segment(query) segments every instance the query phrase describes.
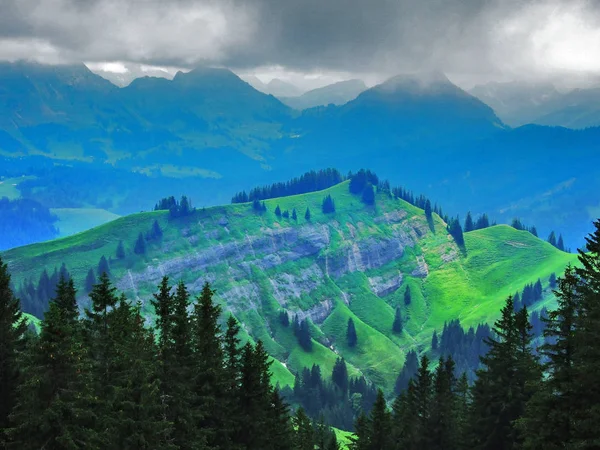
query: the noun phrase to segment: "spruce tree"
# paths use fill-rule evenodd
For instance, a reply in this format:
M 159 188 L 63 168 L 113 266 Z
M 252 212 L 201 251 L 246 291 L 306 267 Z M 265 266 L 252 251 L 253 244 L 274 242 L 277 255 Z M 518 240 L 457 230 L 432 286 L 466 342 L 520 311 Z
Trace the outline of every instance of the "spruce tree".
M 424 207 L 425 215 L 428 221 L 431 221 L 432 219 L 432 208 L 431 203 L 429 199 L 427 199 Z
M 311 220 L 311 216 L 310 209 L 307 207 L 305 214 L 305 216 L 304 217 L 307 222 Z
M 15 297 L 10 287 L 11 283 L 11 277 L 8 271 L 8 266 L 0 259 L 0 447 L 5 439 L 4 432 L 9 426 L 9 416 L 16 402 L 16 394 L 20 373 L 18 361 L 24 349 L 25 342 L 24 337 L 27 330 L 26 320 L 22 314 L 19 300 Z
M 417 448 L 425 448 L 430 441 L 429 428 L 431 412 L 432 390 L 432 377 L 428 367 L 430 362 L 427 356 L 422 355 L 419 368 L 414 385 L 414 402 L 416 418 L 415 424 L 413 445 Z
M 555 292 L 558 308 L 548 313 L 545 323 L 544 335 L 546 342 L 540 349 L 547 362 L 543 367 L 548 375 L 539 385 L 539 389 L 528 402 L 523 417 L 518 420 L 518 428 L 523 439 L 523 448 L 528 449 L 553 448 L 567 448 L 574 445 L 574 420 L 576 416 L 577 402 L 574 394 L 575 372 L 574 356 L 576 351 L 576 319 L 580 306 L 581 298 L 578 292 L 580 281 L 573 268 L 569 266 L 566 270 L 563 278 L 559 279 L 559 287 Z
M 143 234 L 140 232 L 134 246 L 134 253 L 138 255 L 142 255 L 146 253 L 146 243 Z
M 369 434 L 369 450 L 385 450 L 389 449 L 392 441 L 392 429 L 391 416 L 387 408 L 383 392 L 379 389 L 377 393 L 377 397 L 370 414 L 368 422 Z
M 392 327 L 393 332 L 397 334 L 401 334 L 403 330 L 403 324 L 400 307 L 396 307 L 395 314 L 395 316 Z
M 414 380 L 412 378 L 408 383 L 407 389 L 401 392 L 393 404 L 393 424 L 392 435 L 395 447 L 393 448 L 410 449 L 417 449 L 417 432 L 419 421 L 417 414 L 417 394 Z
M 154 297 L 151 301 L 156 317 L 156 329 L 158 336 L 159 348 L 159 352 L 161 355 L 170 350 L 172 339 L 172 319 L 174 304 L 174 297 L 171 293 L 172 286 L 169 285 L 169 277 L 164 275 L 158 288 L 158 292 L 152 295 Z
M 434 351 L 438 349 L 438 336 L 436 331 L 434 329 L 434 332 L 432 338 L 432 342 L 431 346 Z
M 97 271 L 98 277 L 100 277 L 104 274 L 105 274 L 110 277 L 110 267 L 108 262 L 105 256 L 103 255 L 100 259 Z
M 196 401 L 194 386 L 195 363 L 193 358 L 191 322 L 188 313 L 188 306 L 190 297 L 184 282 L 179 282 L 172 300 L 174 306 L 166 308 L 169 312 L 169 325 L 165 326 L 169 330 L 170 339 L 165 342 L 164 352 L 158 354 L 163 366 L 161 384 L 162 403 L 166 406 L 166 419 L 173 424 L 172 437 L 173 444 L 180 448 L 202 448 L 203 440 L 197 425 L 197 415 L 203 411 L 192 408 Z
M 281 218 L 282 214 L 281 210 L 279 205 L 277 205 L 274 212 L 275 212 L 275 215 L 279 218 Z
M 124 247 L 123 242 L 122 240 L 119 240 L 116 251 L 116 258 L 121 260 L 125 258 L 125 251 Z
M 110 372 L 108 376 L 108 413 L 102 422 L 104 429 L 108 431 L 108 447 L 124 449 L 175 449 L 170 440 L 171 426 L 163 417 L 164 410 L 160 396 L 160 383 L 156 358 L 156 350 L 153 334 L 145 328 L 140 305 L 131 306 L 125 297 L 121 296 L 115 309 L 111 312 L 109 328 L 113 338 L 114 350 L 110 364 Z
M 221 328 L 218 321 L 221 313 L 221 307 L 214 302 L 214 291 L 206 281 L 195 305 L 192 320 L 192 338 L 194 350 L 193 358 L 194 362 L 195 408 L 197 408 L 201 415 L 199 426 L 206 437 L 208 446 L 212 447 L 217 446 L 220 439 L 228 439 L 228 437 L 219 436 L 218 429 L 222 427 L 226 420 L 226 413 L 219 399 L 224 397 L 227 386 L 223 366 L 223 354 Z
M 96 283 L 96 278 L 93 269 L 89 269 L 88 273 L 85 280 L 85 289 L 86 293 L 90 293 L 93 289 L 93 288 Z
M 530 350 L 531 335 L 526 308 L 515 314 L 512 297 L 509 297 L 499 319 L 493 329 L 493 338 L 489 338 L 485 341 L 489 348 L 487 355 L 481 358 L 483 369 L 479 370 L 473 391 L 473 401 L 471 425 L 472 442 L 473 448 L 481 449 L 494 448 L 513 448 L 520 444 L 514 422 L 519 418 L 532 395 L 535 384 L 539 381 L 540 372 Z
M 76 295 L 72 280 L 66 281 L 62 277 L 58 284 L 56 296 L 51 303 L 42 323 L 40 337 L 29 348 L 22 362 L 23 378 L 18 390 L 18 400 L 11 417 L 14 427 L 10 432 L 12 444 L 15 448 L 24 449 L 55 448 L 59 449 L 76 448 L 100 448 L 96 431 L 95 401 L 93 396 L 91 374 L 91 365 L 83 340 L 81 323 L 77 320 Z
M 346 338 L 347 336 L 347 342 L 348 346 L 352 348 L 356 346 L 358 340 L 356 331 L 353 319 L 349 318 L 348 320 Z
M 293 419 L 293 424 L 295 429 L 294 450 L 314 450 L 314 441 L 312 425 L 309 418 L 301 406 L 297 411 Z
M 435 372 L 433 383 L 433 395 L 431 405 L 431 410 L 428 429 L 429 437 L 429 448 L 436 449 L 452 449 L 457 447 L 457 426 L 456 419 L 457 407 L 454 393 L 456 385 L 456 380 L 454 374 L 455 364 L 450 356 L 445 360 L 441 357 Z
M 563 234 L 560 234 L 556 245 L 557 248 L 562 251 L 565 251 L 564 241 L 562 235 Z
M 555 247 L 557 246 L 557 242 L 556 235 L 554 231 L 551 231 L 551 232 L 547 240 L 549 243 Z
M 600 436 L 597 425 L 600 421 L 600 385 L 597 378 L 600 372 L 600 225 L 600 219 L 594 222 L 595 230 L 586 239 L 586 251 L 579 249 L 579 257 L 580 267 L 574 269 L 580 280 L 578 288 L 581 297 L 577 315 L 575 321 L 576 332 L 574 336 L 576 348 L 574 355 L 574 381 L 573 386 L 575 403 L 578 407 L 573 411 L 574 443 L 575 448 L 588 448 L 600 446 Z
M 162 238 L 163 234 L 162 227 L 161 229 L 160 225 L 157 220 L 154 220 L 152 227 L 150 231 L 150 237 L 153 239 L 158 239 Z
M 116 289 L 112 286 L 107 273 L 103 272 L 89 296 L 91 300 L 91 308 L 85 311 L 86 319 L 84 323 L 85 342 L 89 350 L 92 362 L 92 370 L 94 395 L 100 400 L 96 410 L 98 417 L 98 428 L 104 431 L 99 435 L 103 446 L 110 445 L 114 430 L 107 425 L 111 420 L 111 412 L 113 388 L 111 384 L 112 380 L 113 365 L 117 354 L 116 336 L 111 329 L 111 325 L 114 321 L 115 310 L 118 300 Z
M 294 221 L 297 221 L 297 213 L 295 208 L 293 208 L 292 213 L 292 215 L 291 216 Z
M 410 305 L 412 299 L 411 294 L 410 286 L 408 285 L 405 290 L 404 295 L 404 302 L 406 306 Z
M 374 188 L 372 184 L 368 183 L 365 187 L 362 193 L 361 200 L 364 204 L 368 205 L 372 205 L 375 204 L 375 193 Z
M 464 227 L 464 232 L 469 232 L 474 230 L 476 228 L 475 227 L 470 211 L 469 211 L 466 216 Z

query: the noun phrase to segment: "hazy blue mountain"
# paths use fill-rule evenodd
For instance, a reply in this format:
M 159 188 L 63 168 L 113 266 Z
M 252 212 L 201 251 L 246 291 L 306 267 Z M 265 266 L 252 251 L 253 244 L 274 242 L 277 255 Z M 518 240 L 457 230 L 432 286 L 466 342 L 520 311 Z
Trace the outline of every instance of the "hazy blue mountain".
M 299 96 L 304 92 L 299 87 L 289 82 L 287 82 L 277 78 L 273 78 L 270 82 L 266 84 L 266 92 L 276 97 L 282 97 Z
M 319 106 L 325 106 L 331 104 L 338 105 L 342 105 L 356 98 L 359 94 L 368 89 L 362 80 L 354 79 L 339 82 L 319 88 L 311 90 L 297 97 L 280 97 L 279 99 L 285 104 L 295 109 L 301 110 Z
M 533 82 L 514 81 L 510 82 L 490 82 L 486 84 L 474 86 L 469 92 L 491 107 L 505 123 L 511 126 L 519 126 L 535 122 L 538 118 L 553 110 L 560 101 L 562 95 L 551 82 Z
M 577 129 L 600 126 L 600 88 L 589 88 L 587 89 L 576 89 L 565 94 L 560 97 L 559 101 L 554 104 L 552 109 L 541 114 L 533 122 L 543 125 L 556 126 L 562 126 Z
M 551 82 L 514 82 L 502 83 L 493 82 L 477 86 L 470 90 L 471 93 L 493 108 L 496 113 L 508 124 L 512 126 L 520 126 L 526 124 L 536 124 L 581 129 L 588 127 L 600 126 L 600 88 L 588 88 L 576 89 L 560 93 Z
M 28 64 L 5 64 L 0 66 L 0 159 L 0 177 L 35 176 L 19 185 L 21 192 L 50 208 L 99 207 L 121 215 L 149 208 L 159 196 L 189 194 L 199 206 L 226 202 L 235 191 L 289 178 L 310 169 L 335 167 L 343 171 L 371 168 L 390 181 L 432 196 L 448 213 L 485 212 L 496 219 L 510 221 L 513 215 L 537 226 L 542 234 L 554 229 L 567 235 L 567 245 L 579 245 L 593 215 L 599 215 L 600 128 L 580 131 L 537 126 L 514 129 L 505 126 L 488 105 L 451 83 L 442 73 L 400 75 L 363 92 L 345 104 L 314 107 L 298 113 L 271 96 L 260 92 L 228 70 L 204 68 L 177 74 L 173 80 L 152 77 L 138 78 L 125 88 L 119 88 L 81 66 L 48 67 Z

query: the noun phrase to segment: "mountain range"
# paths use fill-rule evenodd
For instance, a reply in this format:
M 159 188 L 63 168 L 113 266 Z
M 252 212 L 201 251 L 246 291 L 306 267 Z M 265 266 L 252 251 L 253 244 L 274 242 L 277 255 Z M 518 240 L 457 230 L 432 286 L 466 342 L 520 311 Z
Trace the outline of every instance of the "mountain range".
M 527 124 L 534 124 L 552 126 L 559 126 L 576 129 L 581 129 L 600 126 L 600 87 L 579 88 L 560 91 L 550 82 L 514 82 L 503 83 L 493 82 L 483 85 L 474 86 L 469 92 L 492 107 L 505 122 L 512 126 L 519 126 Z
M 370 167 L 392 182 L 424 193 L 442 205 L 448 214 L 485 213 L 505 223 L 517 216 L 546 234 L 553 230 L 562 232 L 569 246 L 579 246 L 599 208 L 595 195 L 600 185 L 600 131 L 595 128 L 575 131 L 563 128 L 528 126 L 514 129 L 504 124 L 491 107 L 453 84 L 441 73 L 400 75 L 358 94 L 355 98 L 341 105 L 318 106 L 298 112 L 274 97 L 258 91 L 227 69 L 198 68 L 170 79 L 142 77 L 121 88 L 90 72 L 85 66 L 45 66 L 28 63 L 2 63 L 0 67 L 0 174 L 20 195 L 33 198 L 52 208 L 100 208 L 121 215 L 150 208 L 158 195 L 187 194 L 201 207 L 227 202 L 234 192 L 297 175 L 300 171 L 334 166 L 344 171 Z

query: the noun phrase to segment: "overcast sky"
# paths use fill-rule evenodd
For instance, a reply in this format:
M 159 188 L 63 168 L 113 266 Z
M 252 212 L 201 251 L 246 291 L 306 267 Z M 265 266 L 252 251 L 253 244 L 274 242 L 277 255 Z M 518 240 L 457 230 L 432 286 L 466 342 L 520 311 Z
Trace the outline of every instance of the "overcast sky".
M 104 67 L 114 71 L 127 70 L 127 62 L 171 70 L 203 64 L 228 66 L 239 73 L 257 73 L 264 81 L 275 76 L 292 80 L 336 80 L 357 76 L 371 83 L 397 73 L 431 69 L 442 70 L 459 83 L 566 75 L 583 77 L 600 75 L 600 0 L 231 0 L 0 0 L 0 60 L 30 59 L 49 63 L 86 62 L 95 68 Z

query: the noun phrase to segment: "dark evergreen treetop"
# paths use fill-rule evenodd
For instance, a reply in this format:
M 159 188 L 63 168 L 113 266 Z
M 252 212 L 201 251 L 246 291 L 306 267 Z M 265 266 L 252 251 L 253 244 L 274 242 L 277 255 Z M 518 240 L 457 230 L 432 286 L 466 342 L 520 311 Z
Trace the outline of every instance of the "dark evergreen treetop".
M 305 216 L 304 216 L 306 221 L 310 221 L 311 217 L 310 209 L 307 207 L 305 214 Z
M 367 184 L 363 190 L 362 193 L 361 200 L 364 204 L 368 205 L 372 205 L 375 204 L 375 191 L 373 185 L 369 184 Z
M 328 194 L 323 200 L 322 205 L 322 211 L 324 214 L 333 213 L 335 212 L 335 203 L 331 196 L 331 195 Z
M 354 347 L 357 345 L 358 339 L 356 331 L 354 322 L 352 318 L 348 318 L 347 333 L 347 343 L 349 347 Z
M 123 242 L 122 240 L 119 240 L 116 250 L 116 254 L 115 255 L 117 259 L 124 259 L 126 255 L 125 256 L 125 251 L 124 247 Z
M 18 359 L 24 348 L 24 337 L 27 330 L 26 321 L 21 312 L 19 300 L 14 295 L 10 287 L 11 279 L 7 266 L 0 257 L 0 376 L 0 445 L 3 441 L 2 430 L 9 428 L 9 415 L 15 405 L 19 375 Z
M 98 266 L 97 272 L 99 277 L 100 277 L 104 274 L 110 275 L 110 267 L 108 262 L 105 256 L 103 254 L 100 259 Z
M 251 190 L 248 194 L 244 191 L 233 196 L 232 203 L 242 203 L 251 201 L 290 196 L 294 195 L 323 190 L 344 181 L 344 177 L 336 169 L 324 169 L 326 170 L 312 171 L 308 172 L 298 178 L 294 178 L 287 182 L 282 182 L 255 188 Z
M 144 255 L 146 252 L 146 243 L 143 234 L 140 232 L 138 236 L 134 245 L 134 253 L 138 255 Z
M 464 228 L 464 232 L 469 232 L 475 230 L 475 225 L 473 221 L 473 219 L 471 215 L 471 212 L 469 211 L 466 216 Z

